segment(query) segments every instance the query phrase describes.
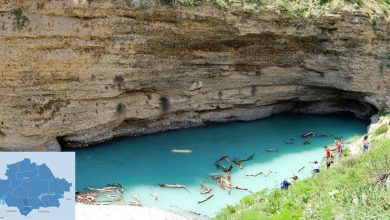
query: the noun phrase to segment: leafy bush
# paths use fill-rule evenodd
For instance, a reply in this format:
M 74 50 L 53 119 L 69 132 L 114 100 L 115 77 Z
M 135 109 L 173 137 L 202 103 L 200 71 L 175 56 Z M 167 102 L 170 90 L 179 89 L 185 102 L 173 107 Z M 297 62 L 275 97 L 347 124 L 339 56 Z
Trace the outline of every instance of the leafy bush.
M 277 9 L 282 13 L 287 13 L 285 14 L 291 13 L 291 7 L 290 7 L 285 3 L 280 3 L 277 5 Z

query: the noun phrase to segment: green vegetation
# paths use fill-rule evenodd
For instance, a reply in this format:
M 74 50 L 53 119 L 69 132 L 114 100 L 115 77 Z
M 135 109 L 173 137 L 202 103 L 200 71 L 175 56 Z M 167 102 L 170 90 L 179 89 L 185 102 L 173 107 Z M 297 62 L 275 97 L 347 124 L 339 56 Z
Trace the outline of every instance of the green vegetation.
M 319 0 L 319 4 L 322 5 L 323 5 L 330 2 L 332 0 Z
M 287 190 L 274 189 L 269 191 L 265 190 L 248 196 L 241 200 L 240 204 L 236 206 L 229 206 L 223 210 L 215 219 L 281 219 L 279 220 L 297 219 L 388 219 L 390 215 L 390 145 L 390 140 L 377 140 L 373 139 L 371 143 L 369 152 L 360 155 L 347 157 L 338 165 L 334 166 L 328 170 L 322 169 L 320 174 L 314 177 L 298 181 Z
M 381 116 L 385 116 L 390 115 L 390 113 L 389 109 L 385 103 L 381 103 L 379 107 L 379 112 L 377 113 Z
M 373 134 L 373 138 L 377 137 L 378 136 L 387 132 L 389 128 L 387 127 L 389 126 L 382 124 L 384 125 L 382 125 L 376 129 L 374 133 Z
M 28 21 L 28 19 L 23 13 L 22 9 L 14 9 L 12 12 L 12 13 L 14 17 L 14 21 L 16 25 L 16 26 L 18 29 L 22 29 Z
M 238 8 L 242 8 L 246 10 L 255 10 L 259 11 L 264 10 L 272 11 L 283 14 L 290 14 L 298 16 L 309 16 L 323 14 L 341 10 L 350 11 L 358 10 L 366 13 L 373 17 L 381 16 L 382 17 L 389 17 L 390 4 L 390 0 L 314 0 L 308 1 L 306 0 L 140 0 L 136 3 L 132 4 L 135 8 L 142 9 L 160 5 L 172 7 L 183 6 L 189 6 L 189 7 L 207 4 L 212 4 L 224 9 L 231 7 Z

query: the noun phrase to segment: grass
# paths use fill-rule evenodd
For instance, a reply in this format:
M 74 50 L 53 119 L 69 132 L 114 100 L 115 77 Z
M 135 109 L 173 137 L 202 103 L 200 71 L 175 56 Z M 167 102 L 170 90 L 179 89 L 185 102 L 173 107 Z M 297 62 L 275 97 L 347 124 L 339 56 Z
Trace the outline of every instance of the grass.
M 373 134 L 373 138 L 374 138 L 382 134 L 387 133 L 388 129 L 389 129 L 387 125 L 384 124 L 382 125 L 375 130 Z
M 253 194 L 242 199 L 241 204 L 223 209 L 216 219 L 316 219 L 388 219 L 390 215 L 390 186 L 385 187 L 384 182 L 386 177 L 390 176 L 390 140 L 374 140 L 371 144 L 371 149 L 366 153 L 358 156 L 345 158 L 341 163 L 328 170 L 323 169 L 320 174 L 314 177 L 298 181 L 287 190 L 283 191 L 276 189 L 268 191 L 266 190 Z
M 389 18 L 390 4 L 390 0 L 309 0 L 311 1 L 305 0 L 139 0 L 139 3 L 133 8 L 143 9 L 160 5 L 164 6 L 173 7 L 181 6 L 192 7 L 204 4 L 212 4 L 222 9 L 226 9 L 230 7 L 238 8 L 242 8 L 246 10 L 257 10 L 259 11 L 264 10 L 273 11 L 282 14 L 289 14 L 299 16 L 310 16 L 329 13 L 340 10 L 349 11 L 359 10 L 365 12 L 373 17 L 385 17 Z

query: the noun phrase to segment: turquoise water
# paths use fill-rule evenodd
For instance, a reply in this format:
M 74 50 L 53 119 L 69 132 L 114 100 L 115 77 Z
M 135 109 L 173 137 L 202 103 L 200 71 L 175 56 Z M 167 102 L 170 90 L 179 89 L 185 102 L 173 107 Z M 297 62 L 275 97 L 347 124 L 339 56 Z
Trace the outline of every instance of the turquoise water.
M 183 209 L 197 212 L 209 216 L 213 216 L 222 208 L 229 204 L 235 204 L 244 196 L 250 193 L 246 191 L 232 190 L 231 194 L 217 187 L 216 183 L 207 174 L 218 174 L 213 162 L 224 155 L 243 159 L 255 153 L 255 159 L 245 163 L 242 170 L 234 167 L 232 173 L 232 183 L 245 187 L 254 192 L 266 188 L 279 187 L 282 180 L 295 174 L 300 178 L 311 176 L 311 161 L 320 160 L 324 154 L 322 146 L 333 144 L 333 137 L 316 137 L 310 138 L 310 145 L 304 145 L 300 137 L 304 132 L 312 130 L 319 134 L 342 136 L 345 141 L 357 135 L 365 133 L 368 122 L 344 115 L 279 115 L 265 119 L 249 122 L 239 122 L 216 125 L 199 128 L 180 130 L 139 137 L 133 137 L 114 141 L 89 148 L 76 151 L 76 187 L 78 191 L 83 191 L 83 187 L 90 186 L 100 187 L 108 183 L 121 183 L 125 190 L 125 199 L 133 200 L 131 196 L 138 193 L 139 199 L 144 206 L 161 208 L 173 211 L 179 211 Z M 214 197 L 201 204 L 196 203 L 209 195 L 200 195 L 200 182 L 213 187 Z M 159 188 L 158 183 L 183 184 L 189 188 L 190 192 L 180 189 Z M 170 149 L 191 149 L 193 153 L 185 154 L 173 154 Z M 261 171 L 268 174 L 269 170 L 276 172 L 268 176 L 248 177 L 245 174 L 254 174 Z M 280 151 L 269 153 L 264 150 L 269 147 L 278 147 Z M 158 195 L 158 201 L 154 200 L 150 193 Z M 286 144 L 290 139 L 294 139 L 292 144 Z M 302 172 L 297 171 L 304 166 Z

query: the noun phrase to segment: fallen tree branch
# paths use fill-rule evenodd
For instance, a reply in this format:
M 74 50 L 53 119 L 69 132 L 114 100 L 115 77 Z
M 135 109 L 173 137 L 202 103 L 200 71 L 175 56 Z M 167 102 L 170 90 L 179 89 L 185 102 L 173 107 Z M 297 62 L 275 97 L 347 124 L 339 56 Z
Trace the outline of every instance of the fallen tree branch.
M 177 184 L 159 184 L 160 187 L 171 188 L 182 188 L 186 190 L 186 191 L 190 193 L 190 192 L 186 186 L 185 185 Z
M 263 174 L 263 172 L 258 172 L 260 173 L 252 174 L 246 174 L 246 176 L 251 177 L 257 177 L 259 175 Z
M 198 201 L 198 204 L 200 204 L 208 200 L 214 196 L 214 194 L 213 194 L 208 197 L 202 200 Z

